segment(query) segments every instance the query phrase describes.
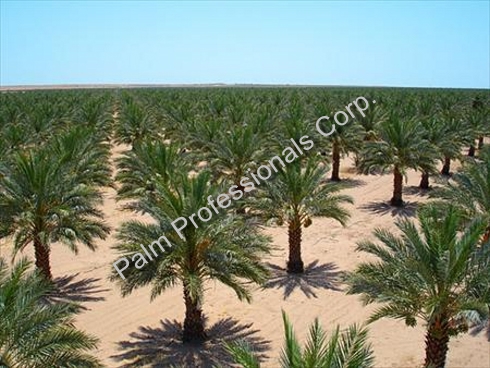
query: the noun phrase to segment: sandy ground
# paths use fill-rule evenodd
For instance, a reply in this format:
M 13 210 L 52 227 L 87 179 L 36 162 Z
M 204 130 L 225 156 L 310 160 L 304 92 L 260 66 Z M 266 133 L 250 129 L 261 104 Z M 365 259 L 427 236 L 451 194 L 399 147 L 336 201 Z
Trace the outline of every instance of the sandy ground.
M 355 252 L 356 241 L 369 236 L 375 227 L 394 228 L 394 222 L 402 216 L 412 216 L 417 204 L 426 200 L 414 187 L 420 182 L 418 173 L 410 172 L 404 192 L 405 197 L 410 203 L 406 211 L 397 213 L 384 204 L 392 195 L 392 176 L 363 176 L 351 174 L 348 161 L 342 161 L 342 177 L 350 179 L 355 186 L 345 191 L 355 199 L 355 205 L 349 205 L 352 217 L 345 228 L 329 219 L 314 219 L 312 226 L 304 230 L 302 247 L 307 273 L 303 278 L 288 277 L 279 268 L 284 267 L 287 251 L 287 232 L 285 227 L 266 229 L 277 249 L 266 261 L 272 264 L 273 276 L 265 290 L 255 290 L 252 304 L 239 301 L 229 289 L 217 283 L 209 283 L 204 305 L 211 341 L 204 350 L 193 347 L 184 349 L 176 340 L 178 323 L 183 321 L 184 308 L 181 287 L 174 287 L 150 303 L 149 288 L 139 290 L 123 299 L 117 287 L 108 281 L 111 264 L 118 256 L 110 248 L 115 242 L 113 233 L 106 241 L 99 242 L 99 249 L 94 253 L 84 248 L 76 256 L 61 246 L 53 246 L 52 265 L 54 277 L 74 299 L 82 300 L 86 310 L 77 319 L 76 325 L 101 339 L 97 354 L 108 367 L 132 366 L 136 356 L 143 357 L 146 366 L 163 367 L 173 364 L 193 367 L 210 365 L 194 363 L 196 359 L 229 365 L 216 342 L 222 339 L 246 338 L 264 357 L 264 367 L 277 367 L 283 336 L 281 308 L 289 314 L 299 338 L 304 337 L 311 322 L 317 317 L 329 332 L 338 324 L 345 327 L 353 323 L 363 323 L 375 307 L 363 307 L 358 296 L 346 296 L 338 279 L 340 272 L 351 270 L 363 259 L 363 255 Z M 424 362 L 424 329 L 422 324 L 415 328 L 405 327 L 404 323 L 391 320 L 382 320 L 371 324 L 369 337 L 375 354 L 376 367 L 418 367 Z M 482 332 L 478 336 L 465 335 L 451 340 L 447 367 L 490 368 L 490 344 Z M 109 188 L 105 193 L 104 211 L 108 222 L 113 229 L 126 220 L 136 218 L 134 214 L 123 212 L 115 201 L 115 191 Z M 119 155 L 122 147 L 114 151 Z

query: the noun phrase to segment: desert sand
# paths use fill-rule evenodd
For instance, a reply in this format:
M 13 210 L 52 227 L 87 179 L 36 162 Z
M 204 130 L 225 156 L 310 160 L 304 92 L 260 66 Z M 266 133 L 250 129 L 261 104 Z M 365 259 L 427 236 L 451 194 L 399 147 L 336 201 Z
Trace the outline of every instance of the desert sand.
M 329 333 L 339 323 L 343 328 L 353 323 L 364 323 L 376 306 L 364 307 L 358 296 L 347 296 L 338 278 L 341 272 L 352 270 L 366 256 L 355 252 L 356 242 L 370 236 L 375 227 L 394 229 L 395 220 L 413 216 L 416 206 L 428 199 L 416 189 L 420 179 L 418 172 L 409 172 L 403 195 L 410 204 L 402 211 L 396 211 L 386 205 L 392 193 L 392 175 L 366 176 L 354 174 L 349 160 L 342 160 L 342 178 L 348 179 L 353 186 L 344 192 L 354 197 L 355 204 L 348 207 L 352 216 L 345 228 L 330 219 L 315 218 L 312 225 L 303 232 L 303 259 L 308 270 L 304 277 L 287 276 L 283 270 L 287 253 L 287 231 L 285 227 L 265 228 L 265 232 L 272 236 L 275 249 L 265 261 L 271 264 L 273 276 L 264 290 L 255 288 L 253 303 L 240 302 L 230 290 L 217 283 L 209 282 L 203 306 L 211 339 L 204 350 L 196 347 L 183 348 L 177 340 L 176 324 L 184 320 L 184 308 L 181 286 L 170 289 L 150 303 L 150 288 L 141 289 L 123 299 L 116 284 L 107 281 L 112 263 L 119 256 L 110 248 L 116 242 L 113 231 L 106 241 L 100 241 L 96 253 L 82 248 L 77 256 L 63 246 L 54 245 L 52 251 L 52 265 L 53 275 L 64 290 L 76 300 L 81 300 L 86 310 L 77 317 L 77 326 L 101 339 L 96 355 L 109 367 L 132 366 L 139 355 L 148 366 L 159 367 L 183 364 L 190 367 L 209 366 L 209 362 L 230 366 L 223 356 L 218 340 L 242 337 L 251 342 L 264 357 L 263 367 L 277 367 L 283 336 L 281 309 L 287 312 L 299 338 L 303 339 L 316 316 Z M 406 327 L 403 322 L 384 319 L 370 325 L 369 339 L 374 350 L 376 367 L 418 367 L 424 362 L 424 326 L 420 324 L 414 328 Z M 467 334 L 451 340 L 447 364 L 449 368 L 463 367 L 490 368 L 490 344 L 484 332 L 476 336 Z M 136 218 L 135 214 L 121 211 L 121 204 L 115 201 L 116 190 L 106 189 L 103 209 L 108 223 L 115 230 L 123 221 Z M 121 154 L 125 147 L 116 147 L 113 156 Z M 32 256 L 30 248 L 24 252 Z M 4 255 L 9 250 L 2 246 Z M 205 363 L 196 364 L 196 359 Z

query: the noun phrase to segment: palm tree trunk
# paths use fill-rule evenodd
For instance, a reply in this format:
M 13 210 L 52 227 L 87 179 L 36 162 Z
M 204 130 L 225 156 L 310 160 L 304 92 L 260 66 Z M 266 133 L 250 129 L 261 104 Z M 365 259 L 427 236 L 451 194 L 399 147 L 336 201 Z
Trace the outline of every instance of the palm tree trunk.
M 430 323 L 426 335 L 426 356 L 424 366 L 424 368 L 444 368 L 448 349 L 449 335 L 448 323 L 443 318 L 439 317 L 436 320 Z
M 420 189 L 429 189 L 429 173 L 425 172 L 423 172 L 421 178 L 421 180 L 419 186 Z
M 304 273 L 304 266 L 303 262 L 301 258 L 301 239 L 302 231 L 301 224 L 299 220 L 294 220 L 289 223 L 288 233 L 289 237 L 289 259 L 287 263 L 287 271 L 290 273 Z
M 236 213 L 242 215 L 246 213 L 245 208 L 243 201 L 242 202 L 238 202 L 236 210 Z M 237 185 L 237 190 L 241 191 L 243 194 L 242 200 L 243 199 L 244 199 L 246 193 L 244 189 L 246 189 L 239 183 L 235 185 Z
M 43 245 L 38 235 L 37 234 L 34 238 L 35 257 L 36 261 L 35 263 L 37 268 L 48 280 L 52 281 L 52 275 L 50 265 L 50 252 L 49 248 Z
M 396 206 L 399 207 L 403 206 L 404 203 L 402 198 L 403 182 L 403 177 L 398 167 L 396 166 L 395 165 L 394 172 L 394 187 L 393 196 L 390 202 L 392 206 Z
M 334 181 L 340 181 L 339 173 L 340 169 L 340 152 L 339 145 L 337 141 L 333 141 L 332 154 L 332 169 L 331 180 Z
M 475 147 L 474 145 L 470 145 L 468 152 L 468 156 L 470 157 L 474 157 L 475 155 Z
M 487 226 L 486 232 L 484 234 L 482 242 L 484 244 L 488 241 L 490 240 L 490 225 L 488 228 Z
M 482 136 L 481 135 L 478 139 L 478 148 L 479 150 L 483 149 L 484 143 L 484 137 Z
M 200 304 L 198 300 L 192 300 L 189 293 L 188 288 L 184 285 L 184 299 L 186 308 L 183 332 L 183 343 L 194 342 L 200 343 L 206 340 L 206 334 L 204 328 L 204 321 Z
M 441 171 L 441 175 L 449 176 L 450 174 L 450 169 L 451 159 L 447 156 L 445 156 L 444 161 L 443 167 Z

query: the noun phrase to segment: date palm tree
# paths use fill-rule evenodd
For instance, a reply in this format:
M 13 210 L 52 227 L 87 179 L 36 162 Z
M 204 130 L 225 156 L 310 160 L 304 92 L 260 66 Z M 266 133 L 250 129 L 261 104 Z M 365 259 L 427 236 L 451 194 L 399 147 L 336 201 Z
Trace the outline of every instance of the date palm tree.
M 354 325 L 342 332 L 338 326 L 334 331 L 331 336 L 327 336 L 317 319 L 311 325 L 305 346 L 302 348 L 294 333 L 292 325 L 285 313 L 283 311 L 283 321 L 285 333 L 285 340 L 280 361 L 280 367 L 287 368 L 373 368 L 373 353 L 370 346 L 367 342 L 367 329 Z M 226 348 L 238 365 L 244 368 L 260 368 L 259 361 L 248 344 L 241 342 L 226 344 Z
M 469 317 L 472 314 L 488 315 L 487 301 L 490 288 L 490 244 L 481 245 L 480 239 L 486 227 L 486 223 L 480 219 L 473 221 L 460 234 L 461 213 L 453 206 L 444 211 L 434 206 L 426 206 L 419 213 L 420 230 L 413 221 L 405 220 L 396 223 L 401 236 L 379 228 L 373 232 L 378 242 L 368 241 L 360 242 L 357 249 L 378 258 L 377 260 L 359 265 L 356 270 L 347 276 L 350 294 L 361 294 L 363 302 L 367 304 L 378 302 L 382 304 L 368 320 L 372 322 L 384 317 L 404 320 L 408 326 L 415 326 L 419 317 L 427 325 L 426 336 L 425 367 L 444 368 L 450 337 L 468 331 Z
M 154 115 L 151 110 L 141 103 L 130 98 L 126 98 L 122 104 L 121 111 L 118 117 L 118 120 L 114 127 L 115 139 L 116 144 L 128 144 L 133 148 L 139 144 L 145 139 L 149 137 L 157 138 L 158 134 L 157 126 Z
M 441 175 L 447 176 L 451 176 L 451 160 L 453 160 L 461 158 L 461 150 L 464 145 L 471 143 L 465 133 L 465 124 L 460 120 L 452 119 L 450 120 L 441 120 L 441 124 L 439 134 L 441 135 L 441 139 L 437 144 L 437 145 L 441 152 L 443 157 L 443 166 L 441 170 Z
M 238 185 L 243 192 L 243 188 L 240 184 L 240 180 L 247 175 L 247 169 L 255 167 L 257 163 L 267 159 L 263 149 L 267 143 L 266 137 L 254 133 L 251 126 L 239 126 L 226 131 L 221 131 L 217 139 L 213 142 L 209 142 L 207 150 L 209 154 L 204 157 L 209 160 L 210 168 L 229 183 Z
M 335 133 L 330 138 L 332 149 L 332 166 L 331 181 L 340 181 L 340 161 L 341 157 L 351 152 L 356 154 L 360 151 L 363 144 L 363 128 L 355 122 L 351 122 L 350 124 L 342 126 L 336 125 Z
M 90 350 L 96 348 L 97 339 L 74 327 L 74 317 L 78 310 L 78 306 L 70 303 L 47 303 L 46 299 L 53 286 L 44 278 L 39 276 L 38 272 L 29 272 L 30 264 L 26 259 L 22 259 L 14 265 L 10 272 L 5 261 L 0 260 L 0 367 L 19 368 L 71 367 L 89 368 L 102 367 L 101 363 L 96 358 L 89 354 Z
M 487 224 L 487 229 L 483 241 L 488 241 L 490 238 L 490 148 L 481 149 L 479 160 L 470 159 L 463 162 L 463 166 L 462 170 L 453 175 L 447 186 L 441 188 L 433 194 L 434 196 L 445 200 L 450 204 L 458 206 L 464 215 L 466 222 L 470 222 L 474 217 L 481 217 Z
M 77 130 L 78 134 L 70 132 L 43 148 L 14 154 L 9 164 L 0 163 L 0 238 L 13 236 L 14 254 L 31 244 L 35 247 L 36 265 L 48 279 L 52 279 L 50 259 L 50 250 L 53 243 L 60 242 L 68 247 L 77 254 L 79 242 L 94 250 L 96 246 L 94 242 L 96 238 L 104 239 L 110 230 L 102 221 L 102 212 L 95 207 L 102 203 L 102 196 L 97 187 L 108 182 L 108 170 L 103 156 L 106 151 L 84 134 L 84 130 Z M 95 147 L 93 153 L 87 149 L 91 145 Z
M 212 212 L 212 219 L 206 222 L 195 216 L 196 227 L 190 222 L 183 230 L 183 239 L 172 229 L 171 222 L 180 217 L 187 218 L 208 205 L 208 196 L 215 199 L 218 194 L 225 192 L 223 188 L 210 184 L 210 173 L 202 172 L 190 179 L 186 172 L 179 175 L 175 173 L 169 181 L 158 179 L 158 173 L 154 175 L 155 188 L 151 198 L 143 196 L 138 200 L 138 208 L 153 218 L 155 223 L 149 224 L 134 220 L 124 223 L 118 231 L 119 242 L 114 248 L 123 256 L 132 257 L 141 252 L 140 244 L 151 244 L 158 239 L 165 251 L 139 269 L 132 265 L 125 272 L 125 280 L 114 271 L 111 278 L 120 285 L 123 295 L 127 295 L 137 288 L 152 284 L 152 300 L 177 282 L 182 283 L 185 306 L 185 315 L 183 333 L 183 342 L 202 342 L 206 337 L 202 307 L 204 295 L 204 284 L 206 280 L 216 280 L 233 289 L 240 300 L 251 301 L 251 294 L 247 285 L 251 282 L 259 284 L 265 281 L 267 273 L 266 269 L 261 263 L 261 258 L 267 251 L 267 238 L 258 234 L 255 227 L 222 209 L 216 213 Z M 166 235 L 167 243 L 161 236 Z
M 353 203 L 352 197 L 338 193 L 343 187 L 337 183 L 328 182 L 325 178 L 327 168 L 321 164 L 318 156 L 312 156 L 303 161 L 297 159 L 283 168 L 279 167 L 278 173 L 273 179 L 264 182 L 264 187 L 261 193 L 249 203 L 266 218 L 276 220 L 278 225 L 286 224 L 288 228 L 289 246 L 289 256 L 286 269 L 291 273 L 304 273 L 304 266 L 301 255 L 301 248 L 302 226 L 307 227 L 311 225 L 313 216 L 326 217 L 334 219 L 344 225 L 349 217 L 348 212 L 341 205 L 347 203 Z
M 400 207 L 404 205 L 402 196 L 403 184 L 403 177 L 409 168 L 416 169 L 422 169 L 426 171 L 433 171 L 437 152 L 433 146 L 424 138 L 422 125 L 414 119 L 404 119 L 396 113 L 392 112 L 389 119 L 379 124 L 378 129 L 379 140 L 365 143 L 365 149 L 361 158 L 360 167 L 363 172 L 368 173 L 373 170 L 392 171 L 394 179 L 394 186 L 393 195 L 390 202 L 392 206 Z
M 116 160 L 118 171 L 116 175 L 116 180 L 121 184 L 118 190 L 118 199 L 137 199 L 143 197 L 151 197 L 155 189 L 156 181 L 170 182 L 172 176 L 179 171 L 190 170 L 190 167 L 185 159 L 178 153 L 179 149 L 175 144 L 166 144 L 160 141 L 154 141 L 144 140 L 141 144 L 136 146 L 133 150 L 124 153 L 123 156 Z M 129 207 L 137 205 L 135 201 Z
M 447 157 L 452 158 L 460 156 L 460 152 L 462 145 L 461 140 L 457 138 L 457 133 L 450 130 L 455 127 L 443 121 L 438 115 L 434 114 L 433 116 L 427 117 L 421 120 L 421 126 L 423 130 L 423 138 L 428 141 L 428 143 L 432 145 L 439 159 L 444 162 Z M 429 189 L 429 179 L 430 175 L 436 173 L 435 167 L 432 161 L 429 160 L 425 161 L 421 161 L 421 167 L 422 173 L 419 188 L 424 189 Z

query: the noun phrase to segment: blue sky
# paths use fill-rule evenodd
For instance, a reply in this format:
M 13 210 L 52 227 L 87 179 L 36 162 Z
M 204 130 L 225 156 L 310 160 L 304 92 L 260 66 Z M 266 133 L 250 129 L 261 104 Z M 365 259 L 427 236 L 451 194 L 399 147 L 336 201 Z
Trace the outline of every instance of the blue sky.
M 0 85 L 76 84 L 95 83 L 239 83 L 446 87 L 490 88 L 490 1 L 458 1 L 302 2 L 220 2 L 40 1 L 22 1 L 0 0 Z

